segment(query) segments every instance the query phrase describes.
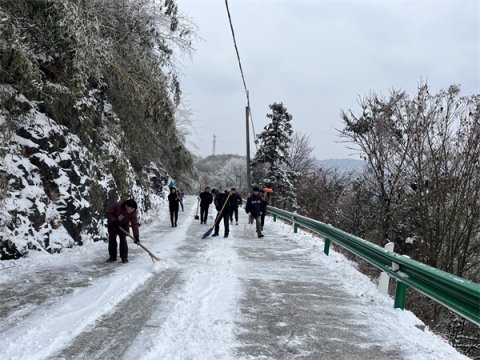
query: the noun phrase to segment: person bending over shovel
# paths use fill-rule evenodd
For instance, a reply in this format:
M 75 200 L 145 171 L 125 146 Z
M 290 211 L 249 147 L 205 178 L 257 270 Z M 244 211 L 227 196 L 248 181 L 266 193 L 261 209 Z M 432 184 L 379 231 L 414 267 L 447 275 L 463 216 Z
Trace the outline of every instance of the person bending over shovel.
M 106 212 L 108 228 L 109 240 L 108 250 L 109 252 L 109 258 L 106 262 L 115 262 L 117 258 L 117 242 L 116 237 L 119 236 L 120 242 L 120 256 L 122 260 L 122 263 L 128 263 L 128 247 L 125 233 L 120 230 L 120 227 L 128 231 L 131 224 L 134 236 L 134 241 L 137 245 L 140 242 L 139 237 L 139 228 L 137 218 L 137 203 L 132 198 L 123 202 L 117 202 L 110 207 Z

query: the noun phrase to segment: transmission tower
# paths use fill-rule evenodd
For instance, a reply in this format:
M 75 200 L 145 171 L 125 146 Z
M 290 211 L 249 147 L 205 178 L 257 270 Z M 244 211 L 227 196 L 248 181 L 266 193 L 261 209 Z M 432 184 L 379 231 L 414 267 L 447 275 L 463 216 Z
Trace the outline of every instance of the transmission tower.
M 212 156 L 215 156 L 215 150 L 216 140 L 216 136 L 214 133 L 213 138 L 213 143 Z

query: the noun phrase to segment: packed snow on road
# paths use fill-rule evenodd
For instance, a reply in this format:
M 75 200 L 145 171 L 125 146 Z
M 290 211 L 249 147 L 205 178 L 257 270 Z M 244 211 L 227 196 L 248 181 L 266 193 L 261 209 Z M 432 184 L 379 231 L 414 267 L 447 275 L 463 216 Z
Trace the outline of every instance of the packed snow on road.
M 185 210 L 179 214 L 178 227 L 172 229 L 165 209 L 158 211 L 149 223 L 143 223 L 140 229 L 141 242 L 161 260 L 153 263 L 147 253 L 130 241 L 129 263 L 105 263 L 108 256 L 107 244 L 103 242 L 88 242 L 83 246 L 66 249 L 60 254 L 32 252 L 24 259 L 0 262 L 1 303 L 0 308 L 0 359 L 9 359 L 321 359 L 466 359 L 436 334 L 416 327 L 420 322 L 411 312 L 392 309 L 393 300 L 377 292 L 375 284 L 355 269 L 355 264 L 332 250 L 329 256 L 323 255 L 323 240 L 301 231 L 294 235 L 291 225 L 267 219 L 262 240 L 243 231 L 248 218 L 241 213 L 239 225 L 232 224 L 229 238 L 222 238 L 222 224 L 219 237 L 201 238 L 214 221 L 211 213 L 206 226 L 193 219 L 196 212 L 196 197 L 186 197 Z

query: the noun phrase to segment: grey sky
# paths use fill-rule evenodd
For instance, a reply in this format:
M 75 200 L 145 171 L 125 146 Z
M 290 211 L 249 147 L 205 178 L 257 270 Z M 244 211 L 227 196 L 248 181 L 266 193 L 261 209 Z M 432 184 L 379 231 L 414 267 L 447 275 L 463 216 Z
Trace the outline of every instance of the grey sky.
M 283 102 L 293 117 L 293 127 L 296 132 L 310 134 L 315 156 L 320 159 L 347 157 L 351 152 L 340 139 L 336 130 L 342 127 L 340 113 L 342 109 L 358 111 L 357 96 L 365 96 L 372 92 L 387 94 L 392 88 L 404 89 L 413 95 L 420 80 L 426 80 L 435 91 L 447 87 L 453 83 L 461 84 L 463 94 L 469 95 L 480 91 L 480 0 L 369 1 L 229 1 L 229 5 L 250 98 L 255 129 L 257 134 L 262 131 L 267 122 L 268 105 L 274 102 Z M 216 153 L 245 154 L 245 96 L 231 35 L 224 0 L 207 1 L 177 0 L 180 10 L 198 26 L 201 40 L 196 43 L 192 60 L 184 60 L 182 85 L 187 106 L 192 110 L 190 135 L 188 140 L 193 151 L 203 156 L 212 154 L 212 135 L 217 134 Z

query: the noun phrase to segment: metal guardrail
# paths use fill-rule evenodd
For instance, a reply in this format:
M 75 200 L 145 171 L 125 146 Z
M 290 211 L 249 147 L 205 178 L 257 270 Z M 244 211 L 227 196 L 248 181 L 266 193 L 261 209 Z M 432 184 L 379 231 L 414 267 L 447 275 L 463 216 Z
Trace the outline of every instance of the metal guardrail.
M 330 243 L 331 241 L 354 253 L 397 280 L 394 307 L 404 309 L 407 285 L 411 287 L 472 322 L 480 326 L 480 285 L 459 277 L 387 250 L 377 245 L 327 224 L 293 213 L 280 209 L 268 206 L 266 211 L 273 215 L 275 221 L 277 217 L 290 221 L 294 224 L 295 233 L 299 225 L 321 235 L 325 240 L 324 252 L 328 255 Z

